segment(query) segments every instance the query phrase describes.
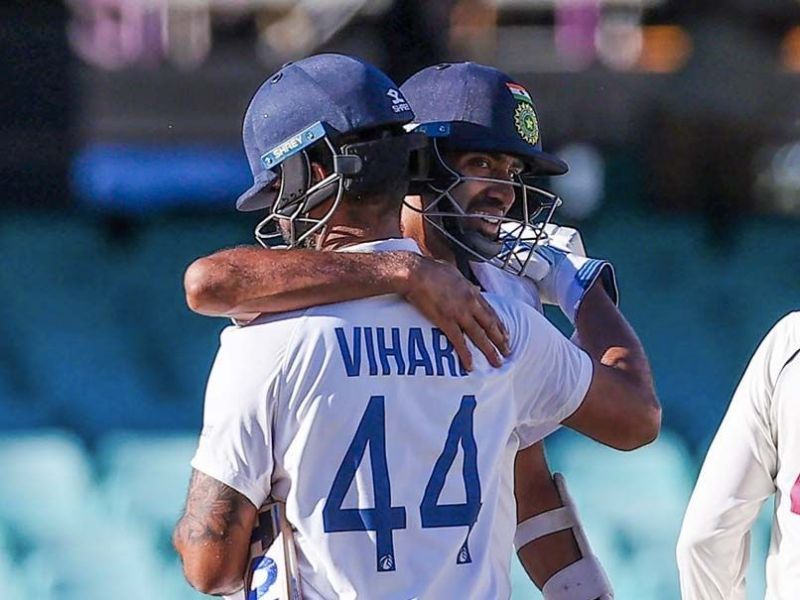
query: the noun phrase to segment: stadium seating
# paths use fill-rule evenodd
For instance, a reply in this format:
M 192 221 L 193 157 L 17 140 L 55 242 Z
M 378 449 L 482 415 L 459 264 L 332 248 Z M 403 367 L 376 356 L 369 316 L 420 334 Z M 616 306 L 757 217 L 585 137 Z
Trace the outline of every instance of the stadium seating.
M 135 599 L 148 598 L 179 600 L 201 597 L 185 583 L 169 536 L 183 506 L 196 435 L 170 434 L 142 436 L 120 432 L 107 435 L 97 444 L 95 465 L 91 462 L 79 439 L 69 433 L 43 430 L 35 433 L 4 434 L 0 439 L 0 476 L 6 484 L 0 502 L 0 599 L 34 597 L 53 600 L 107 598 L 108 589 L 115 590 L 114 597 Z M 101 473 L 99 486 L 94 483 L 93 471 Z
M 129 301 L 131 290 L 119 289 L 120 274 L 109 268 L 113 257 L 104 243 L 99 229 L 90 224 L 62 218 L 61 222 L 45 227 L 37 220 L 24 221 L 5 232 L 3 250 L 11 255 L 27 257 L 4 270 L 0 284 L 5 300 L 2 309 L 13 328 L 12 333 L 21 357 L 20 363 L 31 383 L 31 394 L 48 405 L 56 425 L 73 428 L 86 435 L 95 435 L 104 429 L 136 418 L 138 406 L 153 395 L 137 371 L 124 330 L 124 306 Z
M 3 494 L 0 521 L 11 524 L 6 536 L 0 526 L 0 598 L 35 597 L 63 600 L 100 598 L 109 585 L 122 589 L 120 598 L 157 598 L 167 600 L 187 600 L 201 598 L 184 581 L 177 558 L 169 543 L 169 533 L 181 510 L 190 469 L 188 464 L 196 442 L 196 434 L 123 432 L 108 433 L 96 444 L 94 469 L 79 441 L 71 433 L 45 432 L 0 436 L 0 476 L 12 484 L 16 494 Z M 670 433 L 651 446 L 634 453 L 617 453 L 567 432 L 558 433 L 547 448 L 553 468 L 565 472 L 594 547 L 612 578 L 619 598 L 678 599 L 674 557 L 674 543 L 694 470 L 683 443 Z M 753 562 L 749 577 L 750 598 L 763 594 L 763 563 L 770 512 L 766 508 L 754 533 Z M 515 559 L 512 574 L 515 600 L 540 597 Z M 92 471 L 99 472 L 99 484 L 93 485 Z M 29 502 L 43 495 L 47 502 Z
M 191 469 L 189 464 L 197 444 L 197 435 L 174 433 L 163 434 L 123 432 L 108 434 L 100 441 L 97 451 L 102 477 L 101 490 L 106 504 L 114 514 L 121 518 L 137 519 L 162 530 L 171 532 L 181 513 L 186 495 Z
M 137 250 L 126 266 L 126 276 L 131 284 L 137 282 L 138 292 L 148 301 L 130 305 L 126 308 L 132 321 L 140 325 L 128 332 L 130 345 L 135 349 L 139 363 L 143 365 L 157 387 L 158 413 L 171 417 L 164 425 L 175 427 L 199 426 L 205 382 L 217 348 L 219 332 L 230 322 L 223 319 L 210 319 L 193 314 L 186 308 L 182 283 L 184 270 L 195 257 L 218 248 L 216 240 L 228 245 L 235 242 L 250 242 L 248 238 L 238 239 L 237 229 L 218 228 L 214 236 L 210 234 L 206 223 L 189 221 L 163 224 L 157 227 L 146 228 L 142 231 Z
M 621 286 L 621 307 L 641 338 L 650 358 L 664 410 L 664 424 L 685 439 L 696 459 L 702 457 L 722 417 L 735 385 L 758 342 L 772 325 L 786 312 L 797 309 L 800 296 L 800 264 L 797 260 L 797 224 L 790 220 L 753 220 L 738 227 L 734 235 L 735 243 L 722 251 L 706 243 L 707 233 L 700 221 L 678 217 L 664 217 L 654 220 L 652 215 L 606 212 L 585 235 L 588 250 L 593 254 L 610 258 L 615 265 Z M 768 257 L 760 250 L 766 243 L 769 248 Z
M 0 224 L 0 251 L 17 258 L 0 272 L 0 359 L 0 426 L 7 428 L 47 424 L 71 428 L 92 439 L 113 428 L 195 428 L 199 427 L 204 384 L 224 321 L 201 318 L 185 308 L 182 286 L 182 272 L 192 259 L 221 245 L 248 241 L 247 228 L 224 222 L 219 224 L 181 219 L 138 228 L 134 234 L 120 233 L 110 224 L 61 216 L 49 221 L 21 215 Z M 29 410 L 16 410 L 23 397 Z
M 91 467 L 81 442 L 74 434 L 57 431 L 40 430 L 36 432 L 9 434 L 0 437 L 0 478 L 3 482 L 3 493 L 0 499 L 0 523 L 24 543 L 39 543 L 70 536 L 80 525 L 77 517 L 91 512 L 95 508 L 91 492 Z
M 139 600 L 147 598 L 161 598 L 160 582 L 163 576 L 163 568 L 154 555 L 148 531 L 137 526 L 125 525 L 115 521 L 89 519 L 83 522 L 83 534 L 39 545 L 21 565 L 28 596 L 58 599 L 106 600 L 110 595 L 119 599 Z
M 568 480 L 569 488 L 577 503 L 598 555 L 604 562 L 614 583 L 622 590 L 638 590 L 642 596 L 656 600 L 675 598 L 677 593 L 677 572 L 674 559 L 674 550 L 684 511 L 693 485 L 694 469 L 689 455 L 682 441 L 671 433 L 665 431 L 655 443 L 631 453 L 619 452 L 567 431 L 563 431 L 547 447 L 552 468 L 563 472 Z M 620 597 L 628 597 L 628 593 L 620 593 Z
M 8 599 L 10 600 L 24 597 L 24 590 L 20 580 L 15 573 L 16 567 L 13 563 L 10 556 L 5 553 L 5 549 L 0 549 L 0 598 Z

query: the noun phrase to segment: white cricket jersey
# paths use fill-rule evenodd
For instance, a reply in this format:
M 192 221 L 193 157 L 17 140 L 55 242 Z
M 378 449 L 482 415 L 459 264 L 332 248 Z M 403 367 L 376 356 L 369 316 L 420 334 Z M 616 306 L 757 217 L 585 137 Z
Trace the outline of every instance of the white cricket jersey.
M 507 299 L 515 300 L 529 305 L 541 313 L 544 311 L 538 289 L 533 281 L 527 277 L 512 274 L 486 262 L 469 262 L 470 266 L 475 276 L 485 291 L 499 295 Z
M 470 266 L 476 278 L 485 291 L 499 295 L 506 299 L 521 302 L 532 307 L 540 313 L 544 312 L 538 289 L 533 281 L 527 277 L 514 275 L 486 262 L 470 262 Z M 528 447 L 543 439 L 561 427 L 560 423 L 549 422 L 531 426 L 526 424 L 521 424 L 517 429 L 521 450 Z
M 751 360 L 734 395 L 728 410 L 708 452 L 685 516 L 679 541 L 677 554 L 683 600 L 736 600 L 745 598 L 745 584 L 751 527 L 763 503 L 771 494 L 775 493 L 775 510 L 770 548 L 766 566 L 767 599 L 793 600 L 800 597 L 800 312 L 795 312 L 782 319 L 764 339 Z
M 474 347 L 475 371 L 465 374 L 448 339 L 400 296 L 388 295 L 260 318 L 246 327 L 229 327 L 221 335 L 221 345 L 208 382 L 202 434 L 192 466 L 241 492 L 257 507 L 270 495 L 286 502 L 286 515 L 295 528 L 302 587 L 305 599 L 368 598 L 509 598 L 509 570 L 516 516 L 511 475 L 518 442 L 515 430 L 521 423 L 532 426 L 561 421 L 578 409 L 591 381 L 592 361 L 530 307 L 487 295 L 510 331 L 512 355 L 500 369 L 492 368 Z M 365 251 L 418 250 L 412 240 L 385 240 L 350 249 Z

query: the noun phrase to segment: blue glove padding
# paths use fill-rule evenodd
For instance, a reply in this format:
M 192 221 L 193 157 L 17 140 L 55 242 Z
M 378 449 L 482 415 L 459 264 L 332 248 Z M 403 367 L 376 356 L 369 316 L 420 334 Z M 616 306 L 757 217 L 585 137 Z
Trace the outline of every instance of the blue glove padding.
M 619 296 L 615 273 L 613 265 L 606 260 L 590 258 L 567 252 L 548 245 L 539 245 L 534 250 L 537 256 L 547 262 L 550 267 L 544 277 L 535 280 L 543 303 L 559 306 L 567 318 L 574 324 L 578 310 L 586 293 L 598 279 L 614 304 L 618 305 Z

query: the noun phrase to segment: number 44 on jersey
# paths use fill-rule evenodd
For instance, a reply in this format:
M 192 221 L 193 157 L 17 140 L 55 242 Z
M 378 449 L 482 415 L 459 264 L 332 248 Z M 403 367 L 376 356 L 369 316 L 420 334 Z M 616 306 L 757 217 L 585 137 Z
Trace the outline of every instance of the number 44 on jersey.
M 406 508 L 391 506 L 391 487 L 386 455 L 385 428 L 385 402 L 383 396 L 371 396 L 355 434 L 336 474 L 323 511 L 324 532 L 375 531 L 377 571 L 381 572 L 394 571 L 396 567 L 393 542 L 393 531 L 406 528 Z M 471 563 L 471 558 L 468 545 L 469 534 L 477 519 L 481 506 L 481 491 L 477 465 L 477 448 L 473 431 L 473 419 L 476 403 L 474 395 L 464 395 L 450 426 L 442 452 L 434 465 L 420 504 L 422 528 L 469 527 L 456 559 L 457 564 Z M 369 445 L 374 501 L 374 508 L 341 508 L 365 454 Z M 447 475 L 457 455 L 459 443 L 462 449 L 464 459 L 462 473 L 467 501 L 457 504 L 438 504 Z

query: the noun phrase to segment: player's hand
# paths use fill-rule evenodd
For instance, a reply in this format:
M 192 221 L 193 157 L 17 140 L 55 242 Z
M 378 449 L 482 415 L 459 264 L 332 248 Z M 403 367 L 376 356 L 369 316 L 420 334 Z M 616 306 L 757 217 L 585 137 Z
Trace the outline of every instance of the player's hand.
M 551 266 L 547 276 L 536 282 L 543 304 L 558 305 L 573 325 L 580 306 L 589 291 L 597 281 L 601 282 L 606 292 L 615 304 L 618 304 L 618 294 L 613 266 L 608 261 L 584 257 L 569 253 L 549 245 L 545 245 L 536 248 L 535 252 L 549 262 Z
M 522 274 L 535 282 L 543 303 L 559 306 L 567 318 L 574 324 L 578 309 L 590 288 L 599 280 L 614 303 L 618 305 L 618 289 L 613 265 L 608 261 L 586 257 L 584 245 L 579 230 L 550 223 L 544 229 L 545 238 L 535 245 L 532 257 L 529 245 L 520 244 L 514 252 L 515 258 L 524 269 Z
M 471 283 L 451 264 L 427 258 L 414 254 L 409 268 L 402 295 L 429 320 L 443 332 L 452 344 L 464 368 L 471 371 L 474 360 L 466 341 L 467 337 L 485 356 L 491 365 L 498 367 L 502 364 L 501 354 L 507 357 L 510 353 L 507 330 L 493 308 L 482 295 L 479 288 Z

